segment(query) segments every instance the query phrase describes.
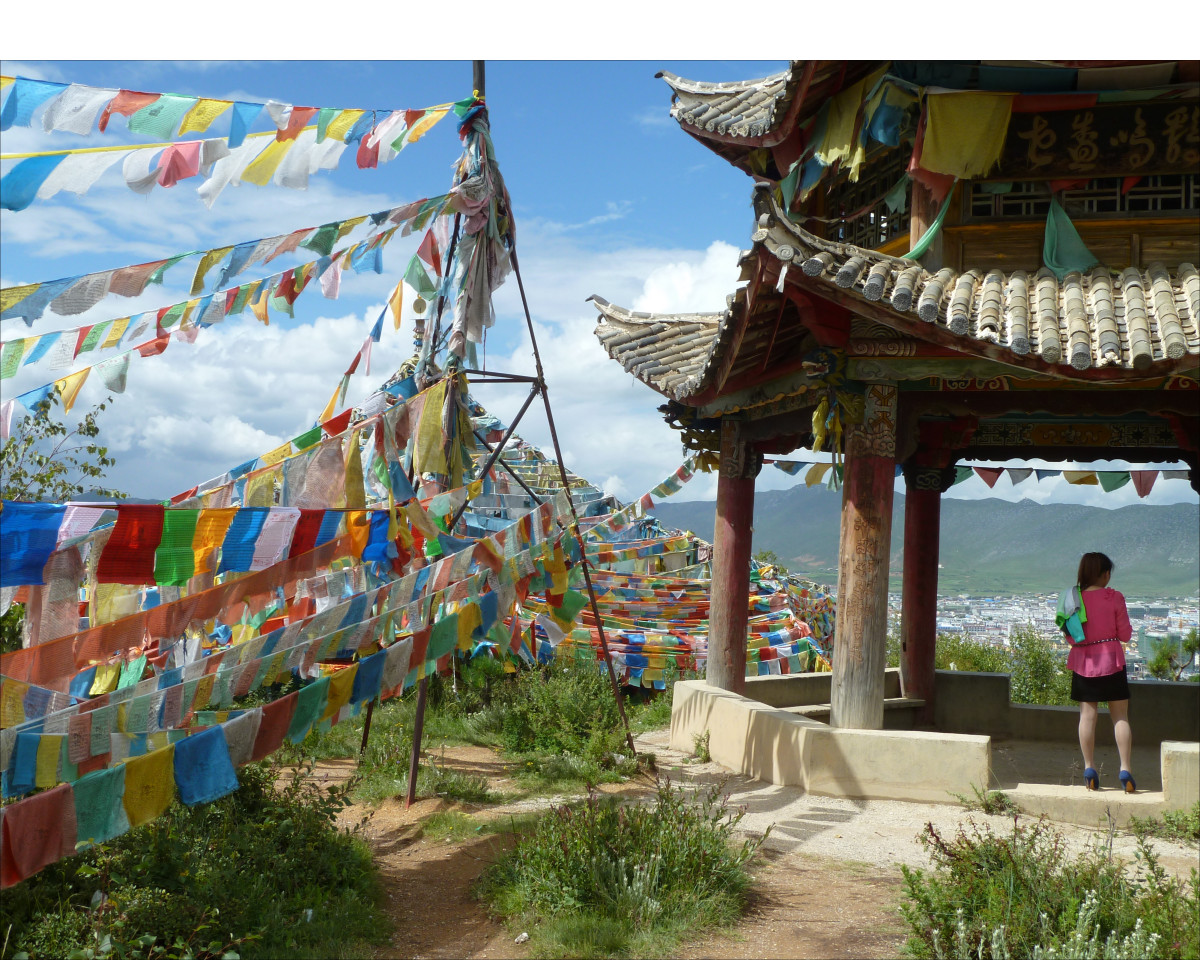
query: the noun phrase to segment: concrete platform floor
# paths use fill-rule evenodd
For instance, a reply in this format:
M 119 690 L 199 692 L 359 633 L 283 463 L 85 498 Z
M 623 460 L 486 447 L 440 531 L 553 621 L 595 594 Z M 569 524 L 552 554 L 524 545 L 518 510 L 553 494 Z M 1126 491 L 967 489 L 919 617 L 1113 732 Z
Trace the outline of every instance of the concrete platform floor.
M 1062 787 L 1077 787 L 1084 792 L 1082 757 L 1078 745 L 1053 742 L 1002 740 L 993 737 L 991 757 L 992 789 L 1012 790 L 1022 783 Z M 1161 763 L 1159 750 L 1138 750 L 1135 742 L 1132 772 L 1136 780 L 1139 792 L 1162 793 Z M 1094 765 L 1100 777 L 1101 793 L 1121 791 L 1118 777 L 1120 769 L 1119 757 L 1115 744 L 1098 744 L 1094 754 Z

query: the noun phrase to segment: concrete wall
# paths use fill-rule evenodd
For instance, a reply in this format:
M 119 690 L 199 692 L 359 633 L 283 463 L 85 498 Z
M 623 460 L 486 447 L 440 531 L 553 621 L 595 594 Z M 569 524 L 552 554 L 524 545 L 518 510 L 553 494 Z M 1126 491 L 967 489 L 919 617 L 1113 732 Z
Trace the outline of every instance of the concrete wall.
M 832 672 L 750 677 L 746 679 L 746 697 L 769 706 L 778 707 L 788 707 L 812 704 L 830 704 Z M 890 668 L 885 671 L 884 698 L 896 698 L 901 696 L 899 668 Z
M 671 747 L 691 753 L 695 737 L 708 732 L 710 756 L 728 769 L 768 782 L 798 786 L 814 794 L 859 798 L 902 800 L 922 802 L 956 802 L 951 793 L 971 794 L 972 787 L 989 781 L 990 742 L 988 737 L 949 733 L 847 730 L 834 728 L 733 693 L 708 686 L 704 681 L 680 681 L 675 684 L 671 728 Z
M 1164 803 L 1166 809 L 1177 810 L 1188 809 L 1200 800 L 1200 743 L 1164 741 L 1161 745 L 1161 757 Z
M 936 674 L 935 725 L 938 730 L 1017 739 L 1072 743 L 1078 741 L 1078 706 L 1039 706 L 1010 703 L 1009 675 L 938 670 Z M 1129 714 L 1136 744 L 1140 747 L 1156 747 L 1164 741 L 1200 741 L 1200 684 L 1150 681 L 1131 681 Z M 1097 732 L 1112 731 L 1107 719 L 1102 719 Z

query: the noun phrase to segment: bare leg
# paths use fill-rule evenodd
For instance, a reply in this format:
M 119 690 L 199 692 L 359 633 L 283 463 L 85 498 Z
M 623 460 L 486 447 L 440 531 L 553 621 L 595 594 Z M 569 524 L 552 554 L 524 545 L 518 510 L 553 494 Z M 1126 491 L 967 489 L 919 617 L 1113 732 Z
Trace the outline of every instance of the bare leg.
M 1093 767 L 1093 755 L 1098 712 L 1098 703 L 1080 701 L 1079 741 L 1084 761 L 1085 769 Z
M 1132 772 L 1131 763 L 1132 741 L 1131 729 L 1128 719 L 1128 700 L 1109 701 L 1109 708 L 1114 730 L 1114 734 L 1120 757 L 1121 770 Z

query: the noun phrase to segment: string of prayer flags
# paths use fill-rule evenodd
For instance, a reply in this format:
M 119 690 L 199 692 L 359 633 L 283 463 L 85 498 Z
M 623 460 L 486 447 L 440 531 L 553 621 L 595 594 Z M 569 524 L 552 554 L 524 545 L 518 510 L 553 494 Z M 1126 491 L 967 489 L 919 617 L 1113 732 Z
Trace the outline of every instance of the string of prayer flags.
M 400 149 L 408 143 L 416 142 L 449 111 L 449 103 L 418 110 L 370 110 L 296 106 L 272 99 L 264 103 L 103 88 L 18 77 L 0 76 L 0 88 L 9 90 L 0 115 L 0 132 L 15 126 L 31 126 L 34 113 L 45 104 L 41 125 L 46 133 L 64 131 L 88 136 L 94 128 L 104 133 L 113 114 L 126 116 L 131 131 L 162 139 L 193 132 L 205 133 L 214 121 L 232 108 L 228 145 L 235 149 L 244 139 L 249 128 L 264 111 L 277 129 L 273 132 L 278 141 L 294 140 L 302 128 L 316 115 L 319 140 L 331 138 L 345 143 L 356 142 L 372 129 L 375 142 L 384 142 L 390 149 Z M 365 130 L 359 130 L 357 121 L 366 118 Z M 375 117 L 387 118 L 373 127 Z
M 203 292 L 208 274 L 219 266 L 223 266 L 214 287 L 223 289 L 231 279 L 258 263 L 269 263 L 277 257 L 302 247 L 329 258 L 335 244 L 359 225 L 370 219 L 371 229 L 364 243 L 381 236 L 383 223 L 404 228 L 427 210 L 430 203 L 439 215 L 448 201 L 448 194 L 414 201 L 386 210 L 297 230 L 287 234 L 247 241 L 238 245 L 179 253 L 165 259 L 51 281 L 0 288 L 0 320 L 22 318 L 28 326 L 48 312 L 61 316 L 73 316 L 88 310 L 110 294 L 126 297 L 138 297 L 150 286 L 163 284 L 167 270 L 186 259 L 200 256 L 190 290 L 193 296 Z

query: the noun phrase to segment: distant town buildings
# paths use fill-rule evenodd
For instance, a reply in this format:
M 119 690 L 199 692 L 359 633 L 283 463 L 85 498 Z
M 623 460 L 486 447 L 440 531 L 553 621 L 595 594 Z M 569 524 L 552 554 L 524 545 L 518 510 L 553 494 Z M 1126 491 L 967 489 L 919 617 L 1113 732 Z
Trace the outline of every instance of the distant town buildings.
M 1057 594 L 1003 597 L 939 596 L 937 615 L 937 634 L 959 634 L 1000 647 L 1008 647 L 1013 630 L 1031 625 L 1038 633 L 1066 651 L 1066 645 L 1054 622 Z M 1200 604 L 1194 601 L 1172 602 L 1129 602 L 1128 609 L 1135 639 L 1128 647 L 1126 656 L 1131 678 L 1142 678 L 1155 641 L 1167 637 L 1179 638 L 1200 625 Z M 889 599 L 890 614 L 894 622 L 899 622 L 900 594 L 890 594 Z M 1184 675 L 1200 672 L 1200 663 L 1193 662 Z

